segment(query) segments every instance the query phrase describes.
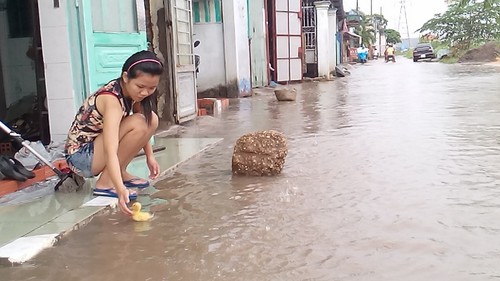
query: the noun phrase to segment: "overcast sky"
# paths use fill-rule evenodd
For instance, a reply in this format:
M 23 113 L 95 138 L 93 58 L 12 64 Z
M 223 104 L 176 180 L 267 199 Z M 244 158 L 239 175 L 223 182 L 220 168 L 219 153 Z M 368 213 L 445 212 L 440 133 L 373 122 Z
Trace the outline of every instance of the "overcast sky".
M 415 30 L 421 27 L 423 23 L 432 18 L 436 14 L 446 11 L 446 5 L 443 0 L 406 0 L 406 8 L 410 37 L 418 37 L 418 34 L 414 33 Z M 388 27 L 397 30 L 398 28 L 398 23 L 400 15 L 401 0 L 359 0 L 359 9 L 368 15 L 370 12 L 370 1 L 373 1 L 373 13 L 380 13 L 380 9 L 382 6 L 382 12 L 384 16 L 388 21 Z M 356 0 L 344 0 L 344 7 L 346 12 L 356 7 Z M 402 37 L 406 37 L 406 31 L 400 30 Z M 404 26 L 404 17 L 402 17 L 402 29 Z

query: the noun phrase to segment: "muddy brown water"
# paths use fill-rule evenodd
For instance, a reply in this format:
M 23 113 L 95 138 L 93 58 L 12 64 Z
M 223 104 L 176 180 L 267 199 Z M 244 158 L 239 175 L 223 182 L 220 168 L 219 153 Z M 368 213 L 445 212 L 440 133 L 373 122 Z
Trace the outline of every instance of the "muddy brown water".
M 400 59 L 395 64 L 378 61 L 354 68 L 350 77 L 331 82 L 295 84 L 299 94 L 297 102 L 277 103 L 271 95 L 263 94 L 234 102 L 221 118 L 202 118 L 181 134 L 188 137 L 223 137 L 224 141 L 178 168 L 176 172 L 155 186 L 160 190 L 154 197 L 168 199 L 168 204 L 153 206 L 157 216 L 149 223 L 134 223 L 119 214 L 97 216 L 87 226 L 68 235 L 55 247 L 45 251 L 23 266 L 0 268 L 0 280 L 415 280 L 499 280 L 500 273 L 500 68 L 416 62 Z M 230 170 L 232 149 L 236 138 L 245 133 L 261 129 L 275 129 L 285 133 L 289 141 L 289 153 L 282 175 L 270 178 L 233 177 Z

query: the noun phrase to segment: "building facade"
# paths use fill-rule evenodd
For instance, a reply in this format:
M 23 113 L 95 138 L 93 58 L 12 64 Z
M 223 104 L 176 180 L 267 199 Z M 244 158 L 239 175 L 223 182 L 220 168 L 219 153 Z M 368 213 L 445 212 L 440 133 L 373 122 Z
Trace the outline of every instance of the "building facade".
M 110 1 L 72 0 L 44 1 L 30 0 L 0 0 L 0 114 L 0 118 L 6 122 L 28 124 L 23 127 L 16 127 L 23 135 L 34 140 L 40 139 L 46 144 L 52 141 L 64 141 L 75 113 L 85 98 L 107 82 L 120 76 L 123 63 L 132 54 L 140 50 L 154 49 L 164 61 L 166 71 L 158 94 L 159 106 L 163 107 L 160 115 L 173 122 L 182 122 L 196 117 L 196 82 L 192 43 L 193 31 L 192 21 L 193 17 L 191 0 L 170 1 L 166 0 L 118 0 Z M 165 18 L 171 23 L 167 28 Z M 162 22 L 158 24 L 158 17 L 162 17 Z
M 140 50 L 151 49 L 164 61 L 165 71 L 158 88 L 157 107 L 160 118 L 168 124 L 183 122 L 195 118 L 197 113 L 197 99 L 203 97 L 229 97 L 233 98 L 250 96 L 254 87 L 266 86 L 273 82 L 285 84 L 302 80 L 303 75 L 308 72 L 310 61 L 315 62 L 317 74 L 328 74 L 340 62 L 338 53 L 342 48 L 338 39 L 339 23 L 344 17 L 342 0 L 314 1 L 313 35 L 308 35 L 305 24 L 307 1 L 297 0 L 175 0 L 111 0 L 107 1 L 75 0 L 44 1 L 38 0 L 0 0 L 0 119 L 11 124 L 17 124 L 14 129 L 33 140 L 41 139 L 44 143 L 64 141 L 75 113 L 85 98 L 107 82 L 120 76 L 122 65 L 128 56 Z

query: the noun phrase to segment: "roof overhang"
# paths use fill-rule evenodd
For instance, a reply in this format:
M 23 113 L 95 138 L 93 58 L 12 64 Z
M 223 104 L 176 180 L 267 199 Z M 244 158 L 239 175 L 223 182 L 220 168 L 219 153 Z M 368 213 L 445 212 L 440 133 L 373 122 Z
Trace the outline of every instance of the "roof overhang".
M 355 33 L 348 31 L 346 31 L 345 34 L 347 34 L 353 37 L 361 38 L 361 36 Z

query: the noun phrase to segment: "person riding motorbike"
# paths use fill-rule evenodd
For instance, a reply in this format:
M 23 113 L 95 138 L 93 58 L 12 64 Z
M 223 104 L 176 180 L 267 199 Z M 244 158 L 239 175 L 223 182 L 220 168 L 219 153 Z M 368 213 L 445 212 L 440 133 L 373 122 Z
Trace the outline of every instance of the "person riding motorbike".
M 367 62 L 368 53 L 368 49 L 366 48 L 365 47 L 363 43 L 357 50 L 358 56 L 358 60 L 363 64 Z
M 390 44 L 389 44 L 385 51 L 385 62 L 389 62 L 387 61 L 392 60 L 394 63 L 395 61 L 395 52 L 394 47 Z

